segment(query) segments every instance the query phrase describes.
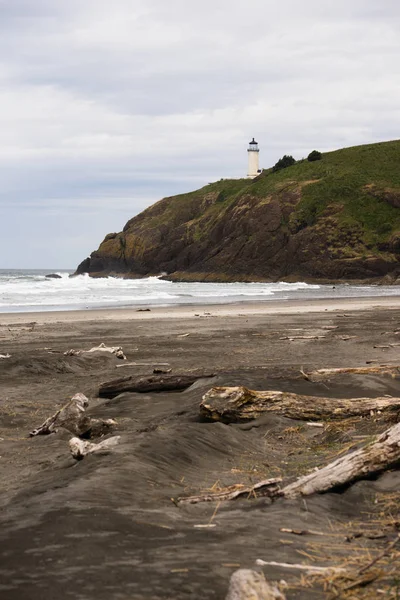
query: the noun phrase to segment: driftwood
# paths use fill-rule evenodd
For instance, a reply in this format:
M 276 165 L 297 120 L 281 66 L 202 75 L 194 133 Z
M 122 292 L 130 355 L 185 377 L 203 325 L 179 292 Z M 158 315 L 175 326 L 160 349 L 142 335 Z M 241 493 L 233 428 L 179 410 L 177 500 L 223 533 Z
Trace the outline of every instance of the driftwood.
M 336 368 L 320 369 L 308 373 L 309 380 L 320 380 L 332 376 L 343 374 L 354 374 L 367 375 L 371 374 L 384 375 L 400 375 L 400 365 L 377 365 L 375 366 L 347 368 Z
M 28 434 L 32 437 L 39 435 L 45 435 L 57 432 L 57 427 L 63 427 L 72 433 L 77 436 L 96 437 L 109 432 L 112 427 L 117 423 L 111 419 L 105 420 L 89 418 L 85 413 L 85 410 L 88 406 L 89 402 L 87 397 L 81 393 L 76 393 L 70 401 L 59 410 L 47 419 L 38 427 Z
M 195 375 L 158 375 L 142 376 L 138 377 L 128 376 L 100 384 L 99 393 L 100 397 L 112 398 L 124 392 L 136 392 L 141 393 L 167 391 L 174 391 L 183 390 L 187 388 L 199 379 L 206 377 L 213 377 L 213 374 L 199 374 Z
M 227 595 L 225 600 L 285 600 L 285 597 L 275 585 L 269 583 L 262 574 L 256 571 L 247 569 L 239 569 L 232 574 Z
M 336 399 L 313 396 L 308 396 L 278 391 L 256 391 L 240 386 L 238 387 L 212 387 L 204 396 L 199 408 L 201 416 L 213 420 L 227 422 L 237 422 L 255 419 L 268 412 L 278 413 L 289 418 L 308 421 L 330 419 L 341 419 L 353 416 L 361 416 L 368 415 L 373 411 L 385 411 L 400 412 L 400 398 L 383 397 L 371 398 Z
M 11 356 L 8 352 L 7 354 L 0 354 L 0 359 L 6 359 L 11 358 Z
M 320 567 L 311 565 L 299 564 L 295 564 L 279 562 L 271 561 L 265 561 L 261 559 L 256 559 L 256 565 L 261 566 L 273 566 L 288 569 L 304 571 L 308 574 L 312 575 L 319 574 L 344 574 L 347 572 L 346 569 L 338 567 Z
M 114 436 L 98 443 L 93 443 L 86 441 L 84 441 L 77 437 L 71 438 L 69 442 L 69 446 L 72 454 L 75 459 L 80 460 L 85 456 L 89 454 L 96 453 L 107 453 L 114 447 L 118 444 L 120 440 L 120 436 Z
M 160 363 L 144 362 L 146 363 L 140 362 L 128 362 L 130 363 L 126 363 L 118 364 L 117 363 L 116 368 L 126 367 L 133 366 L 149 366 L 153 367 L 162 366 L 168 366 L 171 364 L 169 363 Z
M 79 356 L 83 354 L 93 353 L 98 352 L 107 352 L 113 354 L 118 358 L 125 360 L 127 359 L 123 351 L 122 347 L 107 347 L 103 342 L 97 347 L 93 347 L 89 350 L 85 350 L 79 349 L 80 350 L 71 349 L 65 352 L 64 351 L 64 355 L 69 356 Z
M 263 481 L 249 488 L 242 487 L 240 494 L 230 494 L 232 487 L 222 492 L 184 498 L 178 498 L 178 503 L 192 503 L 206 501 L 229 500 L 245 494 L 249 497 L 253 497 L 253 490 L 262 489 L 262 495 L 267 496 L 272 500 L 281 497 L 290 499 L 330 491 L 351 484 L 356 481 L 374 476 L 400 463 L 400 422 L 385 431 L 371 443 L 340 458 L 319 469 L 299 478 L 294 482 L 282 488 L 279 487 L 279 479 L 274 479 Z
M 347 485 L 361 479 L 373 476 L 396 465 L 400 460 L 400 422 L 385 431 L 372 443 L 347 455 L 341 457 L 322 468 L 298 479 L 281 490 L 280 495 L 290 499 L 299 496 L 305 496 L 326 491 Z
M 251 486 L 237 485 L 230 486 L 218 492 L 209 492 L 209 493 L 196 496 L 184 497 L 180 497 L 177 499 L 177 503 L 182 504 L 193 504 L 202 502 L 215 501 L 232 500 L 242 496 L 253 497 L 269 496 L 273 495 L 279 491 L 279 483 L 283 480 L 280 478 L 274 478 L 265 480 Z

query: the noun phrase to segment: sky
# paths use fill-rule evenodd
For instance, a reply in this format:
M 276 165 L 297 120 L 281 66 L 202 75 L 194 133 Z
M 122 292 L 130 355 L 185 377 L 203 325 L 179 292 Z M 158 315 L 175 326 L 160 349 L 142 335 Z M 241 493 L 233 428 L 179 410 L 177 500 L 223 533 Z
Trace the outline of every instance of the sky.
M 322 151 L 400 138 L 400 2 L 393 0 L 201 0 L 0 0 L 0 268 L 22 268 L 73 269 L 98 246 L 107 233 L 121 230 L 126 221 L 161 198 L 196 189 L 216 179 L 246 176 L 248 143 L 254 135 L 260 146 L 260 167 L 269 168 L 285 153 L 301 159 L 314 149 Z

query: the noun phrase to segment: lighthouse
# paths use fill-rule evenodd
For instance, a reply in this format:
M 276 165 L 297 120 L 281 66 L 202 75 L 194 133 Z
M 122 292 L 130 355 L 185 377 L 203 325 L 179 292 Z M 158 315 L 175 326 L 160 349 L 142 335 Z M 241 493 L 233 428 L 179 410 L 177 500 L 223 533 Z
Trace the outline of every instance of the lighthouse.
M 247 151 L 248 153 L 248 172 L 247 176 L 250 178 L 254 178 L 261 172 L 259 168 L 259 151 L 258 144 L 253 137 L 252 141 L 250 141 L 249 146 Z

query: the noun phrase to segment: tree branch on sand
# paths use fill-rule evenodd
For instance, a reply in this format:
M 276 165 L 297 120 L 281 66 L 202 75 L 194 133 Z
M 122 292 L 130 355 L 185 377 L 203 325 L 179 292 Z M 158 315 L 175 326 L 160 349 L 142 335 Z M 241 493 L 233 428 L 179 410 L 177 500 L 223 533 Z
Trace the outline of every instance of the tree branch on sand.
M 274 485 L 264 485 L 269 481 L 254 485 L 254 489 L 264 484 L 263 495 L 273 499 L 280 497 L 292 499 L 303 496 L 326 492 L 348 485 L 358 480 L 371 477 L 394 466 L 400 462 L 400 422 L 385 431 L 372 442 L 359 449 L 339 458 L 320 469 L 314 471 L 281 488 L 277 484 L 279 480 L 270 480 Z M 179 498 L 179 502 L 197 502 L 214 500 L 233 499 L 238 496 L 222 498 L 217 494 L 212 497 L 208 494 L 201 496 L 189 498 Z

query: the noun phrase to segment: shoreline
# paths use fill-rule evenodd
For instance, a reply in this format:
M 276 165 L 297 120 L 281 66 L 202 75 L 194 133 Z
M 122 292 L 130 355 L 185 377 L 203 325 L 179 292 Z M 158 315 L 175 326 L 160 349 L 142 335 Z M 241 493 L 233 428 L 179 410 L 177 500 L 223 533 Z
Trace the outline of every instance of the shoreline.
M 129 307 L 94 308 L 88 309 L 33 312 L 0 313 L 0 321 L 1 325 L 35 322 L 40 324 L 62 322 L 89 321 L 120 321 L 133 320 L 197 318 L 206 316 L 211 317 L 228 317 L 258 315 L 291 314 L 333 312 L 342 310 L 351 311 L 371 310 L 383 308 L 388 309 L 400 309 L 400 296 L 387 296 L 375 297 L 296 300 L 275 300 L 252 302 L 240 302 L 225 304 L 196 304 L 172 306 L 156 306 L 149 309 L 135 306 Z
M 319 419 L 316 425 L 275 410 L 249 420 L 226 423 L 200 418 L 200 402 L 211 387 L 242 386 L 251 390 L 273 390 L 310 398 L 319 397 L 333 403 L 340 399 L 400 398 L 400 368 L 398 364 L 400 324 L 400 297 L 303 300 L 151 308 L 150 313 L 136 308 L 6 314 L 0 320 L 1 353 L 9 357 L 0 361 L 0 455 L 0 533 L 2 570 L 0 586 L 10 600 L 31 600 L 51 594 L 61 600 L 77 597 L 162 600 L 165 588 L 177 600 L 193 598 L 224 598 L 231 573 L 238 568 L 254 568 L 257 557 L 295 564 L 306 554 L 318 566 L 350 564 L 367 569 L 372 556 L 381 556 L 398 533 L 395 523 L 400 522 L 400 469 L 390 469 L 374 479 L 364 478 L 344 489 L 298 499 L 278 498 L 273 502 L 251 495 L 229 501 L 177 506 L 174 500 L 216 489 L 227 490 L 281 476 L 285 485 L 367 444 L 392 426 L 398 415 L 375 411 L 361 417 Z M 61 426 L 54 435 L 29 437 L 29 433 L 62 408 L 76 393 L 83 393 L 89 400 L 88 417 L 111 420 L 114 428 L 106 435 L 120 437 L 116 449 L 75 461 L 68 446 L 74 432 Z M 168 377 L 190 376 L 197 380 L 187 389 L 125 392 L 111 398 L 100 397 L 100 387 L 106 381 Z M 296 573 L 282 572 L 278 565 L 266 568 L 267 579 L 288 581 L 288 600 L 326 600 L 326 594 L 317 581 L 303 583 Z M 391 572 L 399 570 L 400 552 L 380 563 L 382 576 L 368 585 L 369 594 L 361 598 L 375 600 L 378 588 L 391 596 Z M 126 362 L 107 352 L 84 352 L 102 344 L 123 349 Z M 321 369 L 343 370 L 320 379 L 311 375 Z M 345 371 L 361 367 L 371 369 L 360 374 Z M 379 365 L 391 366 L 391 373 L 380 372 Z M 353 531 L 366 533 L 353 540 Z M 311 528 L 320 533 L 313 541 Z

